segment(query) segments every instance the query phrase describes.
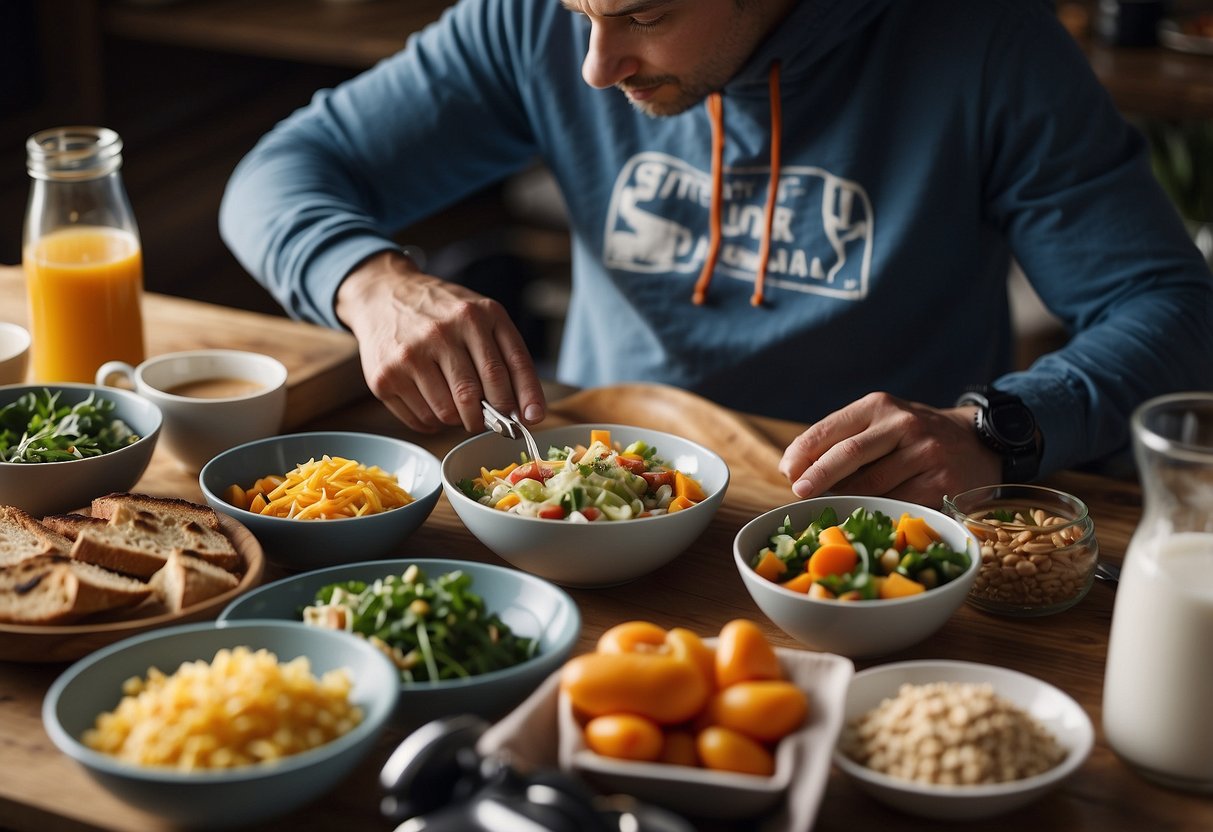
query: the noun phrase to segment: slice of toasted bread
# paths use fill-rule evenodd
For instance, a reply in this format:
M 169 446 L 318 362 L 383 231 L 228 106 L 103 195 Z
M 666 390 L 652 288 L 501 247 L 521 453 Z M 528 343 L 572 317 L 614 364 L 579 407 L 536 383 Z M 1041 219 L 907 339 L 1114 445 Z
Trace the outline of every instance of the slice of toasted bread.
M 12 506 L 0 506 L 0 566 L 19 562 L 36 556 L 53 554 L 66 555 L 71 546 L 71 541 L 41 524 L 38 520 L 23 510 Z
M 149 586 L 154 594 L 169 611 L 178 612 L 199 602 L 226 592 L 236 587 L 239 583 L 235 575 L 209 562 L 185 553 L 178 549 L 171 552 L 164 566 L 153 575 L 149 582 Z
M 103 526 L 108 523 L 104 518 L 94 517 L 87 515 L 71 513 L 65 514 L 49 515 L 41 519 L 41 525 L 73 542 L 83 528 Z
M 243 560 L 226 536 L 191 519 L 151 515 L 144 511 L 119 504 L 107 525 L 82 529 L 71 547 L 71 557 L 132 576 L 148 579 L 163 567 L 173 549 L 181 549 L 187 554 L 200 558 L 231 572 L 244 571 Z
M 121 493 L 113 493 L 93 499 L 91 506 L 91 516 L 112 520 L 119 507 L 137 511 L 165 519 L 191 520 L 216 531 L 220 530 L 220 521 L 216 512 L 208 506 L 198 504 L 175 498 L 156 497 L 143 494 Z
M 120 576 L 90 564 L 75 562 L 65 556 L 52 554 L 36 556 L 0 569 L 0 622 L 35 624 L 67 623 L 92 613 L 136 605 L 147 598 L 150 588 L 142 582 Z

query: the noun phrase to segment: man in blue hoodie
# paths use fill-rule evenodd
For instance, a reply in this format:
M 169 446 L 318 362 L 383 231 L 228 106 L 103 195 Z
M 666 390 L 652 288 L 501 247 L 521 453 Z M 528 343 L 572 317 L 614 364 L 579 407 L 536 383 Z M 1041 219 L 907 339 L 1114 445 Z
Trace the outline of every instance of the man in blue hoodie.
M 544 413 L 543 393 L 523 341 L 499 304 L 429 275 L 392 240 L 401 229 L 541 159 L 553 173 L 567 204 L 573 248 L 573 289 L 557 376 L 581 387 L 642 379 L 675 384 L 737 409 L 813 423 L 787 450 L 780 468 L 800 497 L 835 491 L 884 494 L 934 504 L 942 494 L 1001 480 L 1025 480 L 1124 451 L 1132 408 L 1161 392 L 1213 388 L 1213 279 L 1148 167 L 1143 141 L 1121 118 L 1074 43 L 1042 0 L 846 0 L 462 0 L 398 54 L 335 90 L 323 91 L 264 138 L 235 171 L 221 210 L 222 234 L 244 265 L 297 317 L 348 328 L 358 337 L 369 387 L 399 419 L 417 431 L 457 424 L 479 431 L 481 397 L 536 422 Z M 1012 254 L 1073 337 L 1024 372 L 1010 372 L 1013 345 L 1005 279 Z

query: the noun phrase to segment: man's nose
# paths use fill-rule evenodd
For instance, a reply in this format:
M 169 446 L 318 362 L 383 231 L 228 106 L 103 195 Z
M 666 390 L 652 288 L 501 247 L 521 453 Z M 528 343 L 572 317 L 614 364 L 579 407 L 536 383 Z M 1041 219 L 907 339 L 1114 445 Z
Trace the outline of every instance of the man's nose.
M 589 86 L 599 89 L 607 88 L 635 74 L 639 68 L 639 60 L 630 54 L 627 44 L 628 39 L 625 35 L 608 31 L 609 26 L 596 23 L 591 25 L 588 51 L 582 67 L 582 77 Z

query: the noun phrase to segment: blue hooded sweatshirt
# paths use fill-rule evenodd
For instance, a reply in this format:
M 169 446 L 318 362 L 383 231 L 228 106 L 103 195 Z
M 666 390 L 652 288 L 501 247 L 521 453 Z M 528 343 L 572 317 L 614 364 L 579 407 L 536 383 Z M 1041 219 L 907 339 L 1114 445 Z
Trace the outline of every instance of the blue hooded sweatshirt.
M 339 327 L 333 300 L 343 276 L 409 225 L 541 159 L 555 175 L 567 205 L 573 253 L 573 289 L 558 366 L 558 380 L 583 386 L 647 380 L 675 384 L 737 409 L 810 423 L 875 389 L 943 408 L 969 384 L 992 383 L 1024 398 L 1046 437 L 1041 475 L 1125 449 L 1131 410 L 1148 397 L 1180 389 L 1213 389 L 1213 279 L 1152 173 L 1141 137 L 1124 121 L 1048 3 L 1022 0 L 801 0 L 724 89 L 717 263 L 701 306 L 692 302 L 696 281 L 712 246 L 712 123 L 705 106 L 660 119 L 637 112 L 617 89 L 591 89 L 580 78 L 590 24 L 552 0 L 463 0 L 396 54 L 356 79 L 324 92 L 269 133 L 236 169 L 221 208 L 221 233 L 240 260 L 294 316 Z M 1006 277 L 1012 255 L 1073 338 L 1025 372 L 1010 372 L 1013 350 Z M 769 250 L 762 303 L 752 305 L 760 251 Z M 779 129 L 773 128 L 773 97 L 781 110 Z M 765 208 L 774 182 L 769 227 Z

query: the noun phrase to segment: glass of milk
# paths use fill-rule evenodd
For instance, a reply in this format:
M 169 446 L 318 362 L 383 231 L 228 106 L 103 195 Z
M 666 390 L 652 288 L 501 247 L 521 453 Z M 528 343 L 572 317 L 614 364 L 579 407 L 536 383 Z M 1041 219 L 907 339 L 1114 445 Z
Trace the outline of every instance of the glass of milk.
M 1132 417 L 1134 450 L 1144 495 L 1144 514 L 1129 544 L 1117 591 L 1107 658 L 1103 700 L 1103 728 L 1110 745 L 1123 760 L 1148 779 L 1175 788 L 1213 794 L 1213 628 L 1213 392 L 1171 394 L 1145 402 Z

